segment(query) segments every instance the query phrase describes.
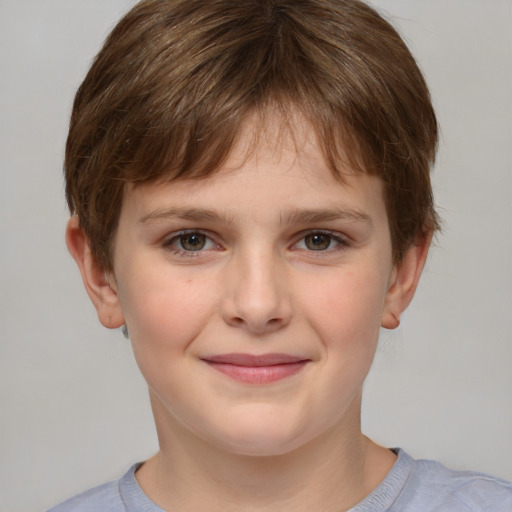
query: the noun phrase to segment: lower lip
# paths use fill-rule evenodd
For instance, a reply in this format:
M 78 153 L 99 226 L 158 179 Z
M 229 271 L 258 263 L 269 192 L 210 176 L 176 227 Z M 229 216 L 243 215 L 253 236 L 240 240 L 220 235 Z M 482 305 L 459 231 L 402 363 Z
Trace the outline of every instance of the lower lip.
M 300 362 L 280 364 L 267 366 L 246 366 L 223 363 L 209 362 L 207 363 L 216 370 L 238 381 L 254 384 L 263 384 L 275 382 L 291 376 L 297 373 L 306 365 L 307 361 L 298 361 Z

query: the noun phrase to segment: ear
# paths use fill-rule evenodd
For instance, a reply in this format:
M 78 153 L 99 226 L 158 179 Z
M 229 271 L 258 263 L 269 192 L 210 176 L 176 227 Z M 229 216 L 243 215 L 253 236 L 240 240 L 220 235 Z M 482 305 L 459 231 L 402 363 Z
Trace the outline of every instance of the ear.
M 89 240 L 79 224 L 79 220 L 77 216 L 73 216 L 68 222 L 66 230 L 66 240 L 67 248 L 77 264 L 81 273 L 84 285 L 88 295 L 96 308 L 99 320 L 106 328 L 117 328 L 121 326 L 125 323 L 121 306 L 116 289 L 114 276 L 106 273 L 98 263 L 91 252 Z
M 400 317 L 403 312 L 411 302 L 417 287 L 423 269 L 425 264 L 432 237 L 432 233 L 430 232 L 417 238 L 412 245 L 408 248 L 401 261 L 396 265 L 391 274 L 390 283 L 384 306 L 381 324 L 385 329 L 396 329 L 400 324 Z

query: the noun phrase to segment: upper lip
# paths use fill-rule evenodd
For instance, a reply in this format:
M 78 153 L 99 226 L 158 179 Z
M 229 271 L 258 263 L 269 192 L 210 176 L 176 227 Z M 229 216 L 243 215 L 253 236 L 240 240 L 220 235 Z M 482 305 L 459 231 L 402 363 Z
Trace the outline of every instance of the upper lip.
M 309 359 L 282 353 L 270 353 L 259 355 L 255 355 L 244 353 L 229 353 L 227 354 L 222 354 L 209 356 L 201 359 L 207 362 L 213 363 L 228 364 L 242 366 L 260 367 L 295 363 L 308 361 Z

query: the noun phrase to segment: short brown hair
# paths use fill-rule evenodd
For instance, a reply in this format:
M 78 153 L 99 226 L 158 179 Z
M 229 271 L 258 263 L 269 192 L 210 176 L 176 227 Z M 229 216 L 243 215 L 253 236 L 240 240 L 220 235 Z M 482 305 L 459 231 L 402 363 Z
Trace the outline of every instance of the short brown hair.
M 383 180 L 395 262 L 418 235 L 438 228 L 429 175 L 437 147 L 437 124 L 427 87 L 417 64 L 395 29 L 374 10 L 359 0 L 145 0 L 137 4 L 113 29 L 76 94 L 67 141 L 65 167 L 67 200 L 71 213 L 79 216 L 80 223 L 89 238 L 95 258 L 105 270 L 112 270 L 111 247 L 119 218 L 124 184 L 204 176 L 216 171 L 230 152 L 243 121 L 252 113 L 273 109 L 286 117 L 286 110 L 300 111 L 314 129 L 327 161 L 337 175 L 344 148 L 349 148 L 352 167 L 378 176 Z

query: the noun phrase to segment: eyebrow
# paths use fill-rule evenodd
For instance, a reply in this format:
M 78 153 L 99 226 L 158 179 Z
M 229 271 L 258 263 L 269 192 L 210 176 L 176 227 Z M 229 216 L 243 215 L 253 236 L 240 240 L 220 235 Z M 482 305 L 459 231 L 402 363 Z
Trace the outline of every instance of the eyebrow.
M 151 212 L 145 215 L 138 220 L 139 223 L 146 224 L 169 219 L 178 218 L 183 220 L 200 221 L 210 221 L 222 219 L 229 223 L 230 219 L 229 216 L 217 212 L 212 210 L 205 209 L 189 208 L 174 207 L 172 208 L 157 210 Z
M 367 214 L 356 209 L 344 208 L 330 208 L 328 209 L 298 209 L 288 213 L 284 217 L 284 223 L 291 224 L 295 223 L 304 224 L 321 222 L 336 221 L 340 220 L 345 221 L 361 221 L 372 225 L 373 223 L 371 217 Z
M 356 209 L 344 208 L 329 208 L 327 209 L 296 209 L 281 215 L 280 220 L 281 224 L 303 224 L 333 221 L 361 221 L 373 225 L 371 217 L 367 214 Z M 203 209 L 183 207 L 174 207 L 170 208 L 155 210 L 141 217 L 138 222 L 142 224 L 149 224 L 155 222 L 176 218 L 184 220 L 197 221 L 212 221 L 221 220 L 227 223 L 232 223 L 234 216 L 207 209 Z

